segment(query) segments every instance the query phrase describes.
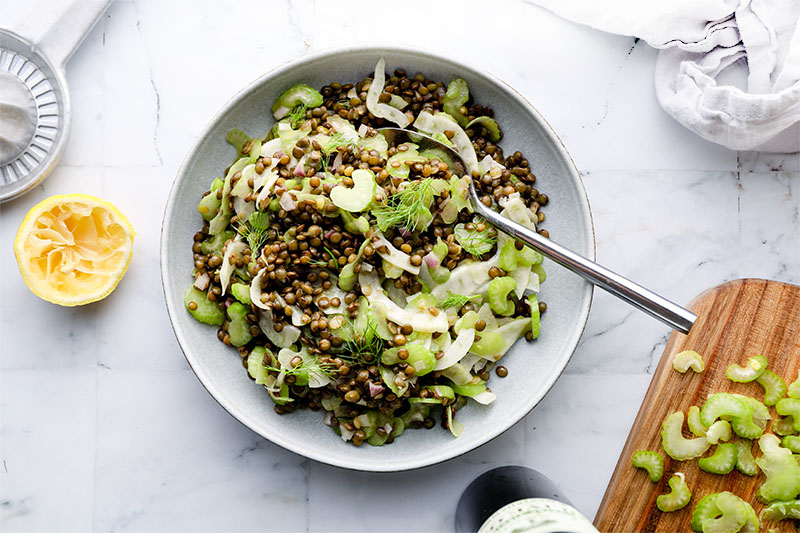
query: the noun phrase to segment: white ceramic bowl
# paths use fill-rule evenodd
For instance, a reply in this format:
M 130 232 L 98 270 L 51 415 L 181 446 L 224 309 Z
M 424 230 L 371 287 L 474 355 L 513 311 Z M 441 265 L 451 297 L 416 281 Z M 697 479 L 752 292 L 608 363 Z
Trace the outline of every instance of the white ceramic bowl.
M 540 338 L 531 344 L 521 340 L 504 356 L 503 363 L 510 371 L 506 379 L 493 378 L 489 384 L 498 397 L 489 407 L 471 402 L 457 414 L 466 429 L 457 440 L 438 426 L 430 430 L 408 430 L 391 445 L 356 447 L 346 443 L 322 422 L 323 413 L 306 410 L 279 417 L 265 391 L 249 379 L 236 351 L 217 341 L 216 328 L 196 322 L 183 307 L 183 294 L 192 280 L 192 236 L 203 224 L 196 208 L 202 194 L 231 161 L 235 151 L 225 140 L 226 131 L 234 127 L 254 135 L 265 134 L 274 122 L 269 109 L 282 90 L 301 82 L 317 88 L 334 81 L 355 82 L 371 74 L 378 59 L 384 56 L 388 73 L 400 67 L 412 74 L 423 71 L 429 78 L 448 82 L 457 76 L 466 80 L 476 101 L 492 107 L 505 135 L 501 143 L 506 153 L 522 150 L 537 178 L 537 186 L 550 197 L 546 225 L 553 238 L 584 255 L 594 258 L 594 237 L 589 206 L 579 174 L 560 140 L 539 113 L 515 91 L 493 76 L 466 64 L 419 50 L 393 47 L 352 47 L 311 54 L 262 76 L 232 98 L 207 126 L 181 168 L 171 190 L 163 220 L 161 247 L 162 280 L 169 316 L 181 348 L 201 383 L 223 408 L 256 433 L 285 448 L 315 460 L 337 466 L 366 471 L 400 471 L 442 462 L 470 451 L 499 435 L 524 417 L 543 398 L 564 369 L 576 347 L 587 320 L 593 289 L 587 282 L 551 262 L 545 261 L 548 277 L 542 288 L 540 299 L 548 303 Z

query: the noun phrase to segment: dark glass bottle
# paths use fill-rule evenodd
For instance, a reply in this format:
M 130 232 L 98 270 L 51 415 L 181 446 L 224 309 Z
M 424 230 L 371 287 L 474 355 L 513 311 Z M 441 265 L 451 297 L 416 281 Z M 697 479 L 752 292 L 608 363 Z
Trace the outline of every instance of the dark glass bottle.
M 500 533 L 506 531 L 523 531 L 536 527 L 540 532 L 588 533 L 597 531 L 588 520 L 575 509 L 563 493 L 549 478 L 534 470 L 521 466 L 505 466 L 488 471 L 476 478 L 467 488 L 462 495 L 456 510 L 455 529 L 457 533 Z

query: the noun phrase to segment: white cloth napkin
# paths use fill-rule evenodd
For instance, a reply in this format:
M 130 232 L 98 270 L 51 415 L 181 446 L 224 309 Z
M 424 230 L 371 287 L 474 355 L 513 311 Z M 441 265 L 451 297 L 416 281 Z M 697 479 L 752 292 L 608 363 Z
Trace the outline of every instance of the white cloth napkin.
M 656 66 L 655 83 L 657 96 L 663 108 L 680 123 L 704 138 L 732 149 L 774 152 L 800 152 L 800 0 L 527 0 L 570 20 L 612 33 L 639 37 L 660 50 Z

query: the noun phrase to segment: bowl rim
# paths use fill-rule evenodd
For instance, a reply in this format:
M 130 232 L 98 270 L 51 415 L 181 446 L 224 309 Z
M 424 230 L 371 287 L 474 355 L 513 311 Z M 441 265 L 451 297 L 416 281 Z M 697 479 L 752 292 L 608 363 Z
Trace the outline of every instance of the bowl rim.
M 536 407 L 552 388 L 571 360 L 585 329 L 593 299 L 593 285 L 587 282 L 576 328 L 566 343 L 568 355 L 551 368 L 549 377 L 521 416 L 498 425 L 497 429 L 484 433 L 473 447 L 453 453 L 441 453 L 422 460 L 406 459 L 400 464 L 395 460 L 384 468 L 353 463 L 334 454 L 321 454 L 309 449 L 297 448 L 277 433 L 267 435 L 258 429 L 258 423 L 243 412 L 218 389 L 210 384 L 206 373 L 189 353 L 187 336 L 175 317 L 183 308 L 171 295 L 168 289 L 172 282 L 168 269 L 164 267 L 168 259 L 166 241 L 167 229 L 173 216 L 172 207 L 175 203 L 180 183 L 201 141 L 206 138 L 214 125 L 268 79 L 285 73 L 302 64 L 323 60 L 335 55 L 356 52 L 389 53 L 406 53 L 414 57 L 422 56 L 457 64 L 473 71 L 494 83 L 507 89 L 510 95 L 529 108 L 540 123 L 545 134 L 550 137 L 559 153 L 568 163 L 574 182 L 582 196 L 581 209 L 585 217 L 584 229 L 589 237 L 590 251 L 588 258 L 596 258 L 596 238 L 589 200 L 579 171 L 563 142 L 543 115 L 521 94 L 498 76 L 459 57 L 443 56 L 418 47 L 393 44 L 370 43 L 365 44 L 327 47 L 284 62 L 259 76 L 230 97 L 211 118 L 195 138 L 174 178 L 165 204 L 160 235 L 159 258 L 163 294 L 171 327 L 181 350 L 189 366 L 203 387 L 216 402 L 237 421 L 258 435 L 286 450 L 319 462 L 343 469 L 374 472 L 397 472 L 413 470 L 446 462 L 478 449 L 507 431 L 521 421 Z

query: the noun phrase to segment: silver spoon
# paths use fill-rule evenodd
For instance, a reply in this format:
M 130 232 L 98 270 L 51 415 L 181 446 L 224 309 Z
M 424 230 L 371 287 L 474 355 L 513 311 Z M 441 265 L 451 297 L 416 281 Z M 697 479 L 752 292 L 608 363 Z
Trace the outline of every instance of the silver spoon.
M 654 317 L 682 333 L 688 333 L 695 321 L 697 316 L 686 309 L 660 296 L 630 280 L 558 244 L 486 207 L 480 200 L 473 181 L 471 179 L 469 190 L 471 205 L 473 210 L 501 231 L 541 252 L 543 255 L 578 274 L 590 282 Z M 443 150 L 450 155 L 455 167 L 453 171 L 460 175 L 470 175 L 461 156 L 450 147 L 424 134 L 403 129 L 387 127 L 377 130 L 385 136 L 390 145 L 412 142 L 419 145 L 421 149 L 434 148 Z

